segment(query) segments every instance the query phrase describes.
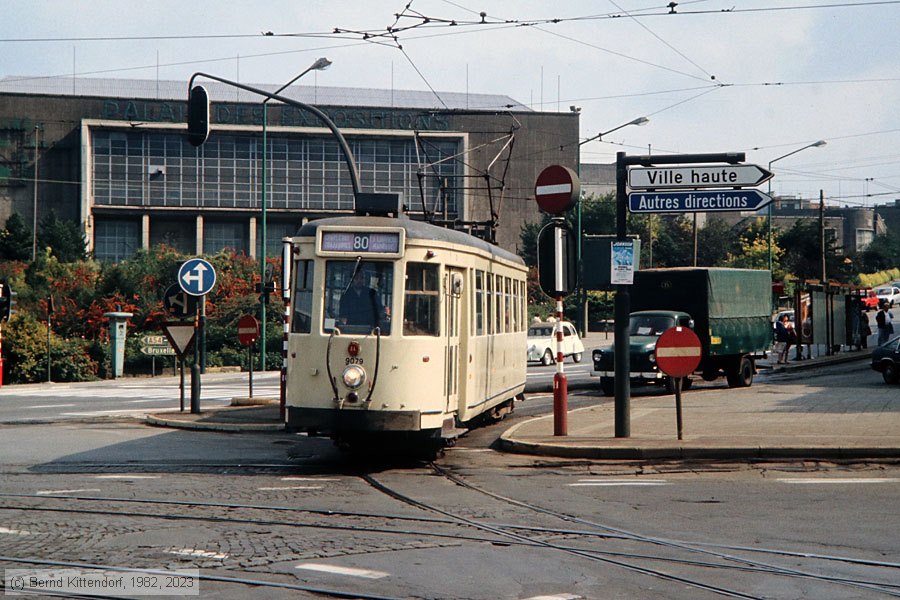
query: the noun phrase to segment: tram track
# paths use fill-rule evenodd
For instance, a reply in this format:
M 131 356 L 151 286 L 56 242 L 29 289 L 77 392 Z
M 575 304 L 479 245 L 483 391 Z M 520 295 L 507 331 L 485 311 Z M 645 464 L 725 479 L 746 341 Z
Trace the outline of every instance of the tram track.
M 683 584 L 725 597 L 744 598 L 763 598 L 751 594 L 706 583 L 700 580 L 682 577 L 651 568 L 610 558 L 604 554 L 650 561 L 664 561 L 715 569 L 733 569 L 851 587 L 879 593 L 893 597 L 900 597 L 900 585 L 886 581 L 868 580 L 809 572 L 744 558 L 721 551 L 728 549 L 848 563 L 893 572 L 900 571 L 900 564 L 895 563 L 861 560 L 845 557 L 708 543 L 701 544 L 644 535 L 585 519 L 504 496 L 473 484 L 441 467 L 432 463 L 430 468 L 454 484 L 510 505 L 591 528 L 588 532 L 545 528 L 523 527 L 518 529 L 534 532 L 584 536 L 597 535 L 602 538 L 644 543 L 690 554 L 700 554 L 723 562 L 701 561 L 632 553 L 599 552 L 591 549 L 573 548 L 510 532 L 517 526 L 499 527 L 460 515 L 417 500 L 380 482 L 370 475 L 362 476 L 374 488 L 400 501 L 424 510 L 436 513 L 478 529 L 504 535 L 521 542 L 533 542 L 544 547 L 570 553 L 577 556 L 610 564 L 646 575 Z
M 900 585 L 875 580 L 834 576 L 788 568 L 739 557 L 727 552 L 756 552 L 814 560 L 841 562 L 893 573 L 900 569 L 900 564 L 836 556 L 710 543 L 701 544 L 644 535 L 556 511 L 504 496 L 478 486 L 432 463 L 432 470 L 453 484 L 531 512 L 540 513 L 580 527 L 576 528 L 548 527 L 472 519 L 417 500 L 387 486 L 368 474 L 359 475 L 365 482 L 381 492 L 418 509 L 439 516 L 389 514 L 374 512 L 305 508 L 272 504 L 191 501 L 127 497 L 0 493 L 0 511 L 28 511 L 174 521 L 196 521 L 228 526 L 256 526 L 329 529 L 340 531 L 417 538 L 451 539 L 468 543 L 542 547 L 617 566 L 638 573 L 696 587 L 724 597 L 751 598 L 759 597 L 741 591 L 708 584 L 698 579 L 681 577 L 639 563 L 664 563 L 702 569 L 728 569 L 751 573 L 808 579 L 824 583 L 849 586 L 900 598 Z M 663 547 L 669 552 L 698 555 L 717 561 L 643 552 L 591 548 L 547 540 L 560 536 L 572 538 L 579 543 L 594 541 L 643 543 Z M 312 521 L 264 517 L 265 512 L 280 514 L 305 515 L 313 517 Z M 128 508 L 137 505 L 164 509 L 185 508 L 186 515 Z M 391 527 L 392 522 L 419 523 L 424 527 Z M 381 523 L 334 522 L 342 520 L 377 520 Z M 482 535 L 464 534 L 459 527 L 478 530 Z M 98 503 L 122 506 L 120 511 L 107 506 L 91 508 Z M 242 511 L 241 517 L 216 513 Z M 449 531 L 434 530 L 451 526 Z M 72 501 L 83 505 L 73 508 Z

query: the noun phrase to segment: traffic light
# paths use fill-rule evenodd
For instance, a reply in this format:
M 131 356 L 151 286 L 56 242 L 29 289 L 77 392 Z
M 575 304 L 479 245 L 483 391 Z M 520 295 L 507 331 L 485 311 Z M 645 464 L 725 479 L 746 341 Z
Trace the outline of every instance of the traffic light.
M 198 147 L 205 143 L 210 133 L 210 101 L 209 96 L 206 90 L 203 86 L 198 85 L 193 87 L 190 91 L 188 103 L 188 140 L 191 145 Z
M 16 312 L 12 309 L 16 304 L 16 298 L 17 294 L 9 285 L 6 281 L 0 281 L 0 323 L 7 320 Z
M 260 294 L 260 301 L 264 303 L 268 304 L 269 302 L 270 295 L 275 293 L 275 285 L 274 281 L 267 281 L 269 282 L 262 283 L 258 282 L 254 284 L 254 289 L 256 293 Z

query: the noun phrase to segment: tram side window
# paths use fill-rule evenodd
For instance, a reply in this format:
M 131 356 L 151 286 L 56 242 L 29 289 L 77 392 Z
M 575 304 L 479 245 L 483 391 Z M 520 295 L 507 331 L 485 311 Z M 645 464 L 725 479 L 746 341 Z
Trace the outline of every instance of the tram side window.
M 474 301 L 475 307 L 475 335 L 484 335 L 484 306 L 483 302 L 484 290 L 484 272 L 480 270 L 475 270 L 475 283 L 474 288 L 475 297 Z
M 292 333 L 310 333 L 312 318 L 312 293 L 314 269 L 314 262 L 310 260 L 301 260 L 296 263 L 295 270 L 294 309 L 292 321 Z
M 325 269 L 325 276 L 323 328 L 324 332 L 329 333 L 336 327 L 343 333 L 356 334 L 370 334 L 376 326 L 380 327 L 381 335 L 389 335 L 391 327 L 393 276 L 393 263 L 373 261 L 341 260 L 328 260 Z
M 419 263 L 408 263 L 406 273 L 403 330 L 403 335 L 418 336 L 438 336 L 440 331 L 439 322 L 439 298 L 438 265 Z

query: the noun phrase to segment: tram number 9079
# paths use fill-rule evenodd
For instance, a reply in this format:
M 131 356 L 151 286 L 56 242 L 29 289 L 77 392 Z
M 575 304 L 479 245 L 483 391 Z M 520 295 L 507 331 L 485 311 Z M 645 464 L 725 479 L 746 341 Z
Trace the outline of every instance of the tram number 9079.
M 361 358 L 357 357 L 347 357 L 345 360 L 345 365 L 352 365 L 350 364 L 359 365 L 363 365 L 365 361 Z

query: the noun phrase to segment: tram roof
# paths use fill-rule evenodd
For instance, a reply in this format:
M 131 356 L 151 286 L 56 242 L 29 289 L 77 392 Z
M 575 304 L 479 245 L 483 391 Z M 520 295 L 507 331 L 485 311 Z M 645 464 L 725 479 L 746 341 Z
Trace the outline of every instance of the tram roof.
M 319 226 L 383 227 L 402 227 L 406 232 L 407 239 L 426 240 L 433 240 L 472 247 L 487 252 L 493 257 L 504 259 L 519 264 L 524 264 L 523 259 L 517 255 L 481 239 L 460 231 L 437 226 L 421 221 L 413 220 L 406 217 L 395 218 L 387 217 L 353 216 L 314 219 L 301 226 L 296 235 L 300 237 L 314 237 Z

